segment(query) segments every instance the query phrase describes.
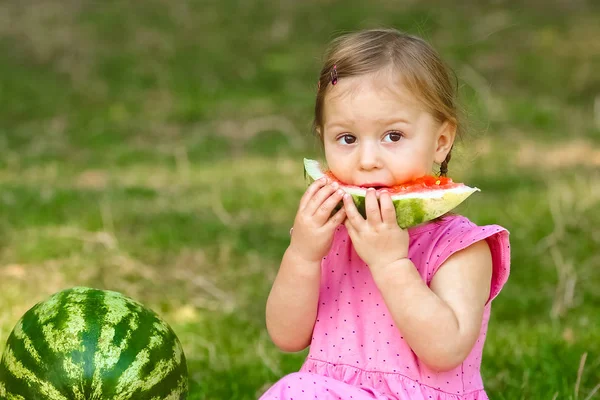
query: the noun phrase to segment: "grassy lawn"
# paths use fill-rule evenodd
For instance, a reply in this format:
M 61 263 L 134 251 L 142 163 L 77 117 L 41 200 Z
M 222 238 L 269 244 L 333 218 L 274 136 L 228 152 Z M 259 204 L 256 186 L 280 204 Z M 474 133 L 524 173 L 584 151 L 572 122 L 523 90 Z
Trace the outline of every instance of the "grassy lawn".
M 482 371 L 490 399 L 555 399 L 588 400 L 600 397 L 600 185 L 600 6 L 592 0 L 571 2 L 469 2 L 452 7 L 441 1 L 357 1 L 188 1 L 146 0 L 143 7 L 119 1 L 24 0 L 0 3 L 0 352 L 12 327 L 27 309 L 56 291 L 78 284 L 116 290 L 149 305 L 170 323 L 183 343 L 192 382 L 190 399 L 254 399 L 280 376 L 297 370 L 307 353 L 283 354 L 271 344 L 264 326 L 264 305 L 281 256 L 287 245 L 296 205 L 304 189 L 302 157 L 320 157 L 319 147 L 309 131 L 320 56 L 327 41 L 337 33 L 366 27 L 391 26 L 425 36 L 434 44 L 457 72 L 469 129 L 449 166 L 452 178 L 482 188 L 458 210 L 479 224 L 497 223 L 511 230 L 512 274 L 506 287 L 494 303 Z

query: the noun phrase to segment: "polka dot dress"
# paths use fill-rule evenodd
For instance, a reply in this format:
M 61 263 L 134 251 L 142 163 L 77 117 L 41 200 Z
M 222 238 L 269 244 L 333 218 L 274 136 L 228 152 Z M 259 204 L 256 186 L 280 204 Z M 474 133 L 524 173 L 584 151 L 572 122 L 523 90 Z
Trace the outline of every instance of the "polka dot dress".
M 509 275 L 510 257 L 509 234 L 507 230 L 497 225 L 477 226 L 463 216 L 451 215 L 441 220 L 409 229 L 410 239 L 409 256 L 427 285 L 448 257 L 480 240 L 486 240 L 492 253 L 493 273 L 490 296 L 485 308 L 479 337 L 470 354 L 461 365 L 450 371 L 437 372 L 422 364 L 404 340 L 401 327 L 396 326 L 373 280 L 368 267 L 358 256 L 352 246 L 347 231 L 342 224 L 336 233 L 330 252 L 323 260 L 318 312 L 309 354 L 300 371 L 283 377 L 262 396 L 260 400 L 341 399 L 358 399 L 479 400 L 487 399 L 480 374 L 481 357 L 490 315 L 490 302 L 498 295 Z

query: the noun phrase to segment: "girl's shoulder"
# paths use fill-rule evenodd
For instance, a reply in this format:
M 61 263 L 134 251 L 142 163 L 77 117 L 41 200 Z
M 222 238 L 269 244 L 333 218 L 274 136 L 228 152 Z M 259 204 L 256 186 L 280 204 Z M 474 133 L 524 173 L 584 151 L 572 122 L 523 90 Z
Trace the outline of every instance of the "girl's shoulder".
M 434 220 L 428 222 L 408 229 L 410 235 L 413 237 L 424 235 L 435 237 L 440 234 L 451 236 L 457 236 L 471 233 L 475 231 L 487 232 L 493 232 L 494 228 L 497 231 L 507 231 L 507 229 L 497 224 L 483 225 L 479 225 L 462 215 L 458 214 L 445 214 L 445 215 Z
M 486 241 L 492 254 L 493 272 L 494 276 L 493 280 L 491 298 L 496 296 L 508 277 L 510 269 L 510 251 L 509 232 L 505 227 L 495 224 L 478 225 L 463 215 L 452 214 L 413 228 L 408 229 L 411 237 L 411 247 L 417 250 L 416 254 L 421 254 L 425 258 L 426 272 L 425 276 L 430 280 L 437 271 L 451 255 L 464 249 L 479 241 Z
M 464 216 L 456 214 L 447 214 L 440 218 L 418 226 L 409 229 L 409 234 L 411 238 L 411 242 L 416 243 L 420 246 L 429 248 L 433 250 L 438 254 L 443 253 L 453 253 L 463 249 L 480 240 L 486 240 L 490 246 L 492 251 L 498 251 L 500 245 L 506 248 L 501 251 L 506 252 L 510 248 L 509 243 L 509 231 L 504 227 L 497 224 L 493 224 L 479 225 Z

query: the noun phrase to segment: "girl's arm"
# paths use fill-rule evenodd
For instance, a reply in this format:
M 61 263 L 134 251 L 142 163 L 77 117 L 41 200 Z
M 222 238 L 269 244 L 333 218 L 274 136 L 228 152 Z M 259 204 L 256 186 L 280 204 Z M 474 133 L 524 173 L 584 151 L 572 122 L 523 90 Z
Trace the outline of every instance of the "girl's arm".
M 284 351 L 293 352 L 300 351 L 306 348 L 310 343 L 317 312 L 320 278 L 320 261 L 306 261 L 289 246 L 283 257 L 281 265 L 268 298 L 266 308 L 266 323 L 269 334 L 275 345 Z
M 452 369 L 461 364 L 471 351 L 479 335 L 485 304 L 489 299 L 492 273 L 492 262 L 491 253 L 486 241 L 482 240 L 452 255 L 434 275 L 429 288 L 424 282 L 412 262 L 405 258 L 373 270 L 373 276 L 397 326 L 402 332 L 404 338 L 421 361 L 434 370 L 445 371 Z
M 344 192 L 340 190 L 337 182 L 329 182 L 322 178 L 312 183 L 302 197 L 294 223 L 291 242 L 283 257 L 280 267 L 267 301 L 266 310 L 266 326 L 272 340 L 281 350 L 290 352 L 304 350 L 310 343 L 317 312 L 319 291 L 321 262 L 331 247 L 335 230 L 346 219 L 344 207 L 332 214 L 336 206 L 340 201 Z

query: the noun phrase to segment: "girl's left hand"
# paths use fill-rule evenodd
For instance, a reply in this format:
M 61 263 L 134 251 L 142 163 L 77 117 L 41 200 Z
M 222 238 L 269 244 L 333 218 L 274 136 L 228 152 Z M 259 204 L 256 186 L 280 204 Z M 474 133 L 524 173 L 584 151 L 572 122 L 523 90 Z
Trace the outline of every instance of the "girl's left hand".
M 368 189 L 365 202 L 366 214 L 366 219 L 359 213 L 350 195 L 345 193 L 343 200 L 347 218 L 345 224 L 354 247 L 357 253 L 361 258 L 372 270 L 379 269 L 408 256 L 409 235 L 407 231 L 399 227 L 396 220 L 396 212 L 389 193 L 383 192 L 379 195 L 381 206 L 379 206 L 375 189 Z

